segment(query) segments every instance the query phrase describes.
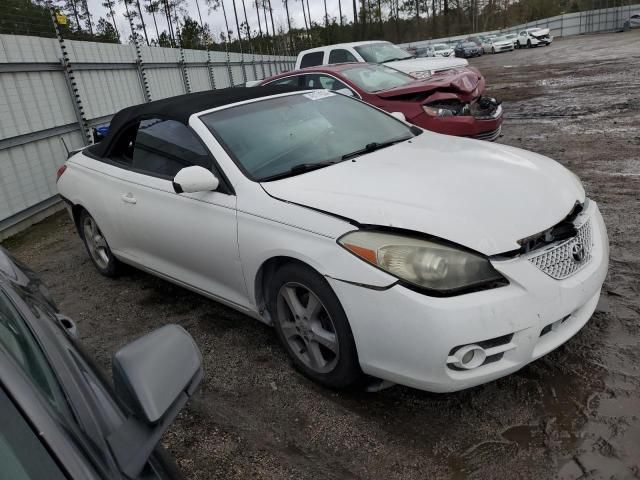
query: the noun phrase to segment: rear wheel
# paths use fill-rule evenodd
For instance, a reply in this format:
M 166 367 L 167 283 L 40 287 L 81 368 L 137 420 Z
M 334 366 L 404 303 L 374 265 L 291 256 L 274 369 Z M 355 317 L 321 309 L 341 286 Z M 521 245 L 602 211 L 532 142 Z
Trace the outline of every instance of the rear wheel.
M 103 234 L 92 216 L 84 209 L 80 216 L 80 233 L 88 253 L 96 269 L 103 275 L 109 277 L 114 277 L 119 273 L 120 265 L 118 261 L 113 255 Z
M 532 48 L 532 44 L 530 39 L 528 40 L 527 41 L 527 48 Z
M 309 267 L 298 264 L 287 264 L 276 272 L 269 286 L 269 308 L 278 337 L 296 368 L 309 378 L 327 387 L 341 389 L 354 386 L 364 376 L 360 368 L 353 336 L 345 313 L 337 297 L 325 279 Z

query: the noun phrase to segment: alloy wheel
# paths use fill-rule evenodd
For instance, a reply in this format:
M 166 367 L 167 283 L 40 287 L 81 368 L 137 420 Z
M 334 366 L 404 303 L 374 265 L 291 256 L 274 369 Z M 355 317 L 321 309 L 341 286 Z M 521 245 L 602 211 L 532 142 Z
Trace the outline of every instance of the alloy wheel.
M 307 287 L 299 283 L 290 282 L 285 284 L 280 288 L 277 298 L 277 318 L 283 335 L 289 347 L 300 361 L 309 368 L 318 373 L 327 373 L 332 371 L 337 365 L 339 358 L 339 343 L 334 323 L 325 306 L 319 298 Z
M 87 215 L 83 221 L 83 234 L 89 253 L 98 266 L 103 269 L 108 268 L 109 260 L 108 246 L 106 240 L 102 234 L 95 221 L 91 216 Z

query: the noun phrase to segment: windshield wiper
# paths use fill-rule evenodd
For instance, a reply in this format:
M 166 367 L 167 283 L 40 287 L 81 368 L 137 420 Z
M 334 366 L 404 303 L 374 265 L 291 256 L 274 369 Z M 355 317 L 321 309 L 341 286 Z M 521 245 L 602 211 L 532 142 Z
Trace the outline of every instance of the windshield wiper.
M 326 167 L 334 164 L 339 162 L 332 160 L 327 162 L 309 163 L 299 164 L 294 166 L 288 170 L 266 177 L 260 179 L 259 181 L 262 182 L 276 180 L 285 178 L 308 172 Z
M 368 144 L 363 148 L 350 153 L 345 154 L 341 158 L 343 161 L 352 158 L 384 148 L 410 139 L 414 137 L 406 137 L 404 138 L 398 139 L 385 142 L 373 142 Z

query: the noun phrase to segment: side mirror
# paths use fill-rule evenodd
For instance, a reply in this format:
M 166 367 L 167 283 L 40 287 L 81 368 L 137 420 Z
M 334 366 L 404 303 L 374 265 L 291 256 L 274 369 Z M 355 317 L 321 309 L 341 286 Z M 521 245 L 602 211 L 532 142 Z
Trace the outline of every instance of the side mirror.
M 219 185 L 219 180 L 212 172 L 201 166 L 190 166 L 182 169 L 175 175 L 173 182 L 173 186 L 176 193 L 191 193 L 207 191 L 213 191 L 217 189 Z
M 392 112 L 391 115 L 392 116 L 397 119 L 401 121 L 406 123 L 407 121 L 405 115 L 401 112 Z
M 107 440 L 122 471 L 130 478 L 137 478 L 164 433 L 190 398 L 196 391 L 203 377 L 201 354 L 193 339 L 182 327 L 175 325 L 166 325 L 124 346 L 114 356 L 112 366 L 115 391 L 118 397 L 130 411 L 131 415 L 122 425 L 108 436 Z
M 335 92 L 346 96 L 353 97 L 354 95 L 354 93 L 348 88 L 340 88 L 342 89 L 335 90 Z

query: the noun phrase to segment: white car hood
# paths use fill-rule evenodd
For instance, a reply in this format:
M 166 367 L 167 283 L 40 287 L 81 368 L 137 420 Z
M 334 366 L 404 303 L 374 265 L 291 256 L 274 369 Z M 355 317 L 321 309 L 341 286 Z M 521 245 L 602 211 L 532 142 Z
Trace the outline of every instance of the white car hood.
M 577 202 L 583 202 L 586 194 L 577 178 L 560 164 L 546 157 L 507 146 L 425 132 L 410 142 L 405 142 L 334 165 L 286 179 L 262 183 L 262 187 L 273 197 L 350 219 L 361 224 L 394 227 L 433 235 L 465 246 L 488 256 L 519 249 L 518 240 L 546 230 L 565 218 Z
M 513 42 L 509 40 L 504 40 L 506 41 L 494 42 L 493 45 L 496 46 L 500 47 L 504 46 L 508 46 L 512 45 Z
M 422 57 L 412 59 L 389 62 L 384 64 L 388 66 L 401 71 L 405 73 L 409 73 L 428 70 L 433 71 L 441 71 L 465 66 L 469 65 L 466 59 L 446 57 Z

